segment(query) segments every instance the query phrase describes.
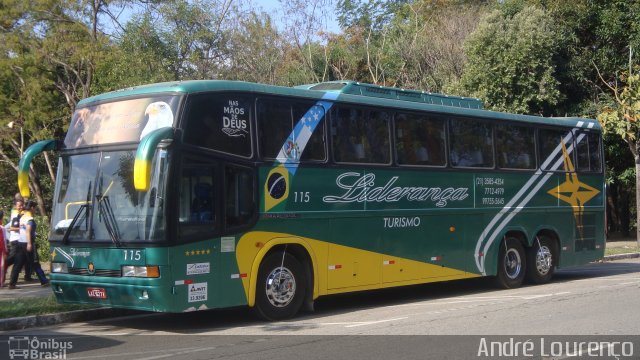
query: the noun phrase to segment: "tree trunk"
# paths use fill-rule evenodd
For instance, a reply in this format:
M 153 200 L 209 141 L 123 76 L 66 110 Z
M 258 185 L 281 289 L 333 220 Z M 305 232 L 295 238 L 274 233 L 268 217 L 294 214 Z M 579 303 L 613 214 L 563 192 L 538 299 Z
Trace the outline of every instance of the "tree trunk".
M 636 238 L 638 246 L 640 246 L 640 156 L 635 156 L 636 170 Z

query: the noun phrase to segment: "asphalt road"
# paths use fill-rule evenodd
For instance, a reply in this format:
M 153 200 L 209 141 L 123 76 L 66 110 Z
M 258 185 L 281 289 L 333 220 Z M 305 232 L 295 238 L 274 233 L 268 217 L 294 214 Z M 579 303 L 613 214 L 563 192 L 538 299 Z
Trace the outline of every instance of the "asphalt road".
M 576 341 L 617 341 L 628 345 L 626 349 L 600 345 L 601 350 L 622 359 L 632 350 L 632 358 L 640 358 L 640 258 L 593 264 L 558 272 L 553 283 L 510 290 L 496 290 L 488 279 L 478 279 L 335 296 L 316 301 L 316 311 L 285 322 L 267 323 L 256 320 L 247 308 L 208 311 L 183 314 L 153 314 L 81 323 L 65 324 L 10 333 L 12 337 L 38 338 L 40 342 L 68 342 L 73 346 L 65 353 L 66 359 L 245 359 L 249 358 L 308 359 L 347 358 L 353 359 L 414 358 L 471 358 L 484 357 L 482 341 L 508 342 L 518 350 L 518 342 L 532 341 L 541 355 L 553 355 L 553 348 L 544 347 L 561 340 L 563 344 Z M 9 349 L 1 341 L 0 356 Z

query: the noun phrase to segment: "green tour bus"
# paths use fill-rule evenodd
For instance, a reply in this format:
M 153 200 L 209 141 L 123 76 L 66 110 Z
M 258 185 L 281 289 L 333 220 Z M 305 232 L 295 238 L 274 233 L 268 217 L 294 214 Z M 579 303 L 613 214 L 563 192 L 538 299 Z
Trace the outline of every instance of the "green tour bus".
M 22 195 L 29 196 L 28 168 L 33 157 L 43 151 L 56 150 L 59 154 L 51 227 L 51 284 L 58 301 L 164 312 L 181 312 L 247 305 L 267 320 L 292 318 L 300 309 L 312 309 L 314 300 L 324 295 L 492 275 L 505 288 L 519 287 L 525 279 L 540 284 L 550 280 L 556 268 L 584 264 L 603 257 L 605 190 L 601 128 L 595 120 L 576 118 L 548 118 L 485 111 L 480 100 L 343 81 L 306 85 L 290 88 L 231 81 L 185 81 L 136 87 L 83 99 L 76 108 L 65 141 L 47 140 L 32 144 L 21 159 L 18 180 Z

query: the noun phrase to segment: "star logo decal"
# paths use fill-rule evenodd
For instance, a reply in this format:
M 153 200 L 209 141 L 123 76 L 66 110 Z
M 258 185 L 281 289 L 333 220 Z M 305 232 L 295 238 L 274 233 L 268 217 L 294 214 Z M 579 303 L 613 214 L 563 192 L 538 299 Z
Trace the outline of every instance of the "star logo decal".
M 564 159 L 564 169 L 566 173 L 566 177 L 565 182 L 548 191 L 549 194 L 571 205 L 573 209 L 574 216 L 576 220 L 576 224 L 581 234 L 583 229 L 582 219 L 584 210 L 584 204 L 585 204 L 600 193 L 599 190 L 591 186 L 580 181 L 575 171 L 574 165 L 572 164 L 571 159 L 564 143 L 562 143 L 562 148 Z

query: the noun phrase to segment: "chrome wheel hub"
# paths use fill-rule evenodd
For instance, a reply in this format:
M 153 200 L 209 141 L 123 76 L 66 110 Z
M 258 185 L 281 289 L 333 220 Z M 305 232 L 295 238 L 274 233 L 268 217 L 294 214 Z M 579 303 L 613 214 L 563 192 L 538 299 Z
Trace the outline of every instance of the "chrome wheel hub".
M 509 279 L 516 279 L 520 275 L 522 267 L 522 263 L 521 258 L 519 253 L 516 249 L 510 248 L 505 252 L 504 263 L 504 267 L 505 273 Z
M 552 255 L 550 249 L 546 246 L 541 246 L 538 250 L 536 254 L 536 268 L 539 274 L 544 276 L 550 271 L 553 263 L 552 260 Z
M 284 267 L 278 267 L 271 272 L 267 277 L 265 287 L 266 295 L 269 302 L 275 307 L 285 307 L 293 300 L 296 290 L 296 282 L 292 272 L 288 269 Z

